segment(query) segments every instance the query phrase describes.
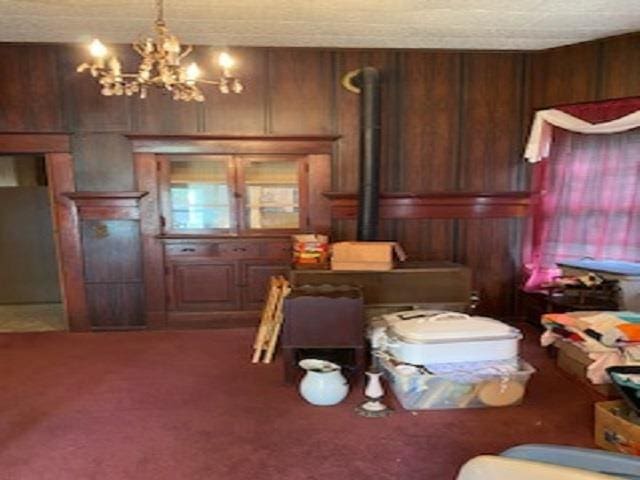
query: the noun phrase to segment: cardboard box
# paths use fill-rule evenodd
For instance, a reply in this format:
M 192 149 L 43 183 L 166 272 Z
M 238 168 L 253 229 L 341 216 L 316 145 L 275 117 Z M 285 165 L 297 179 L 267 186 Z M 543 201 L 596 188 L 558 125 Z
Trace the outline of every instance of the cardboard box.
M 608 384 L 594 385 L 587 377 L 587 368 L 593 361 L 584 351 L 572 343 L 567 341 L 557 340 L 554 344 L 557 350 L 556 366 L 562 370 L 573 378 L 579 381 L 606 398 L 611 399 L 619 398 L 620 396 L 613 384 Z
M 393 270 L 395 257 L 402 261 L 406 260 L 406 255 L 398 243 L 394 242 L 340 242 L 332 244 L 331 270 L 355 270 L 384 271 Z
M 606 450 L 636 455 L 640 455 L 640 418 L 621 400 L 600 402 L 595 404 L 595 430 L 594 432 L 596 445 Z

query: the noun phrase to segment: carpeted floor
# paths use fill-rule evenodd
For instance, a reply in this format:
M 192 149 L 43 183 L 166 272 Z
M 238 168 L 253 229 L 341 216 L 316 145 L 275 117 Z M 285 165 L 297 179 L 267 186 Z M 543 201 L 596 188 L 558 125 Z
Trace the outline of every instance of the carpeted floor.
M 335 407 L 313 407 L 300 400 L 296 388 L 282 384 L 281 365 L 250 365 L 249 360 L 253 330 L 75 333 L 56 332 L 0 335 L 0 478 L 5 480 L 92 479 L 100 480 L 263 479 L 356 479 L 449 480 L 465 460 L 480 453 L 495 453 L 517 444 L 537 442 L 592 446 L 593 395 L 558 372 L 544 352 L 536 346 L 532 332 L 524 346 L 524 355 L 537 369 L 523 406 L 494 409 L 407 412 L 399 411 L 386 419 L 365 419 L 354 415 L 353 408 L 362 400 L 361 387 L 353 391 L 345 403 Z

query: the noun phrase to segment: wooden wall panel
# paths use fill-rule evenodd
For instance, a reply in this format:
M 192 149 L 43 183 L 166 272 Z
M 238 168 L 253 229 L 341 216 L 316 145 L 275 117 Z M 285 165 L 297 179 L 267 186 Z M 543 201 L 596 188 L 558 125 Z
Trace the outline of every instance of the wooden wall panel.
M 603 99 L 610 98 L 633 96 L 640 96 L 640 33 L 607 39 L 602 41 L 602 51 L 601 81 L 599 91 L 599 97 Z
M 130 131 L 137 133 L 170 134 L 196 134 L 199 130 L 199 113 L 203 108 L 201 104 L 195 101 L 187 102 L 173 100 L 170 92 L 165 90 L 150 91 L 146 99 L 131 99 L 131 120 L 132 126 Z
M 581 44 L 538 52 L 531 54 L 531 102 L 534 109 L 549 107 L 554 105 L 597 100 L 599 57 L 599 46 L 597 42 L 589 42 Z
M 0 46 L 0 131 L 11 132 L 31 132 L 44 131 L 49 132 L 60 131 L 64 130 L 64 123 L 61 105 L 61 86 L 58 79 L 57 58 L 57 47 L 41 45 L 19 45 L 5 44 Z
M 91 220 L 83 219 L 81 222 L 82 240 L 84 256 L 84 264 L 85 280 L 92 283 L 103 282 L 138 282 L 142 281 L 140 230 L 139 222 L 134 220 Z
M 516 286 L 519 281 L 517 273 L 520 269 L 520 246 L 513 239 L 521 225 L 522 220 L 514 219 L 470 219 L 459 221 L 459 261 L 472 269 L 473 287 L 480 295 L 479 313 L 503 317 L 513 315 L 515 302 Z
M 461 54 L 457 52 L 404 52 L 401 57 L 401 76 L 400 107 L 401 111 L 400 150 L 403 171 L 400 190 L 415 192 L 447 191 L 456 190 L 456 174 L 458 162 L 458 149 L 459 123 L 461 104 Z M 456 221 L 448 220 L 397 221 L 397 239 L 405 249 L 410 260 L 452 260 L 454 256 L 454 240 Z
M 402 149 L 402 162 L 405 173 L 402 180 L 401 190 L 416 192 L 449 191 L 456 189 L 455 166 L 457 162 L 459 127 L 459 114 L 461 106 L 461 54 L 450 52 L 411 52 L 402 54 L 402 128 L 400 134 Z
M 410 261 L 443 260 L 451 261 L 456 257 L 455 246 L 455 241 L 457 220 L 442 220 L 434 219 L 432 220 L 405 220 L 398 222 L 399 226 L 396 238 L 394 239 L 400 243 L 407 254 Z
M 65 45 L 59 47 L 59 62 L 60 76 L 62 80 L 62 94 L 67 122 L 72 132 L 101 132 L 128 131 L 131 127 L 130 111 L 132 99 L 126 96 L 112 97 L 107 97 L 100 94 L 100 88 L 96 80 L 91 77 L 88 72 L 78 73 L 76 67 L 90 58 L 85 46 Z M 122 45 L 113 47 L 124 65 L 130 66 L 135 64 L 135 52 L 129 53 L 130 47 Z
M 103 329 L 129 329 L 144 326 L 143 293 L 141 284 L 90 284 L 85 287 L 88 306 L 88 314 L 91 321 L 92 329 L 96 330 Z
M 202 131 L 211 134 L 258 135 L 266 133 L 266 126 L 267 104 L 269 91 L 268 86 L 267 57 L 268 49 L 250 48 L 234 48 L 231 53 L 236 62 L 234 70 L 240 77 L 244 86 L 244 90 L 241 95 L 229 94 L 224 95 L 217 92 L 217 87 L 206 87 L 205 94 L 206 98 L 203 107 L 203 120 Z M 217 49 L 201 49 L 203 60 L 198 63 L 217 74 Z
M 332 51 L 319 49 L 241 48 L 233 50 L 238 62 L 238 72 L 247 86 L 243 96 L 224 96 L 207 89 L 204 104 L 180 104 L 161 97 L 153 90 L 146 102 L 135 98 L 102 98 L 94 79 L 75 72 L 76 65 L 87 58 L 85 46 L 0 45 L 0 131 L 69 131 L 73 134 L 72 151 L 79 190 L 125 191 L 134 189 L 131 149 L 125 133 L 174 134 L 197 133 L 239 135 L 281 134 L 285 135 L 338 134 L 332 170 L 332 191 L 355 191 L 357 185 L 359 97 L 342 89 L 339 82 L 345 72 L 368 65 L 380 68 L 382 76 L 382 154 L 381 175 L 383 190 L 420 192 L 480 190 L 499 191 L 527 189 L 528 168 L 521 163 L 521 151 L 533 108 L 583 101 L 640 94 L 640 36 L 636 34 L 538 52 L 527 53 L 349 49 Z M 411 221 L 391 219 L 381 223 L 381 238 L 400 240 L 415 259 L 456 259 L 472 266 L 490 307 L 506 313 L 514 290 L 505 290 L 517 270 L 517 241 L 521 220 L 429 220 Z M 331 228 L 335 240 L 355 238 L 355 221 L 338 219 Z M 211 49 L 198 47 L 195 52 L 204 71 L 215 73 Z M 127 44 L 115 47 L 130 70 L 136 63 L 136 57 Z
M 332 53 L 320 50 L 290 49 L 270 49 L 268 53 L 269 69 L 269 114 L 267 120 L 267 133 L 280 134 L 326 134 L 333 133 L 334 88 Z
M 336 131 L 340 133 L 340 137 L 337 143 L 336 155 L 333 160 L 332 181 L 332 191 L 356 191 L 358 183 L 359 139 L 359 110 L 360 100 L 358 95 L 348 91 L 341 87 L 336 87 Z M 338 84 L 344 75 L 349 72 L 366 66 L 368 60 L 365 52 L 353 50 L 344 50 L 336 53 L 336 62 L 334 83 Z
M 521 143 L 523 87 L 522 83 L 524 63 L 523 54 L 505 53 L 500 54 L 468 53 L 463 56 L 463 100 L 461 128 L 458 140 L 460 144 L 460 162 L 458 174 L 459 181 L 458 188 L 464 191 L 506 191 L 513 190 L 514 171 L 519 168 L 523 168 Z
M 121 134 L 111 133 L 79 133 L 72 136 L 72 149 L 76 174 L 76 182 L 78 190 L 89 191 L 125 191 L 134 189 L 133 160 L 132 148 L 128 139 Z

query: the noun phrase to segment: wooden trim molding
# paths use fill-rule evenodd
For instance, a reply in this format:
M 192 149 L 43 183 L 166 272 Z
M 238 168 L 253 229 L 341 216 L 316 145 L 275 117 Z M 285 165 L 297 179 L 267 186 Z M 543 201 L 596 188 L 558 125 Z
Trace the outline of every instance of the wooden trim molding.
M 60 285 L 65 310 L 70 330 L 75 331 L 90 331 L 90 324 L 87 310 L 84 280 L 84 268 L 78 211 L 74 204 L 65 193 L 72 191 L 75 187 L 72 156 L 66 153 L 47 153 L 46 161 L 55 231 L 55 240 L 58 258 Z
M 529 215 L 532 194 L 528 192 L 500 192 L 496 193 L 480 192 L 413 193 L 394 192 L 380 194 L 380 218 L 387 219 L 428 219 L 525 217 Z M 330 201 L 331 218 L 336 219 L 357 219 L 358 205 L 357 193 L 325 192 L 324 194 Z
M 167 136 L 127 135 L 132 143 L 134 153 L 179 154 L 331 154 L 333 150 L 333 143 L 340 136 Z
M 104 192 L 82 191 L 76 191 L 72 192 L 67 192 L 63 194 L 68 197 L 75 200 L 80 199 L 93 199 L 101 201 L 128 199 L 139 199 L 148 194 L 148 192 L 144 191 L 120 192 L 122 191 L 114 192 Z
M 167 315 L 166 311 L 164 257 L 163 245 L 156 237 L 161 234 L 160 222 L 158 172 L 155 154 L 143 153 L 135 153 L 134 158 L 134 166 L 137 186 L 140 190 L 150 192 L 140 200 L 140 226 L 142 242 L 142 254 L 145 300 L 145 323 L 149 329 L 161 329 L 167 327 Z
M 80 218 L 85 219 L 105 220 L 110 219 L 139 220 L 140 216 L 139 202 L 148 192 L 144 191 L 124 192 L 89 192 L 82 191 L 78 192 L 65 192 L 63 195 L 73 201 L 77 207 Z
M 70 152 L 70 146 L 69 135 L 65 134 L 52 134 L 16 133 L 0 133 L 0 152 L 4 154 L 29 154 L 66 153 Z

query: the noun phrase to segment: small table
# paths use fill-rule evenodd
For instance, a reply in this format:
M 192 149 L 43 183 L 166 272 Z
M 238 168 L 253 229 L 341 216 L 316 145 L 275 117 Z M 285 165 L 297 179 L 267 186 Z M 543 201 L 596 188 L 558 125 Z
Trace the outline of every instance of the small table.
M 298 349 L 353 349 L 355 366 L 363 372 L 366 367 L 366 359 L 364 335 L 364 305 L 362 291 L 357 287 L 346 285 L 307 285 L 294 288 L 284 301 L 284 322 L 281 343 L 284 365 L 284 378 L 289 384 L 295 380 L 297 371 Z

